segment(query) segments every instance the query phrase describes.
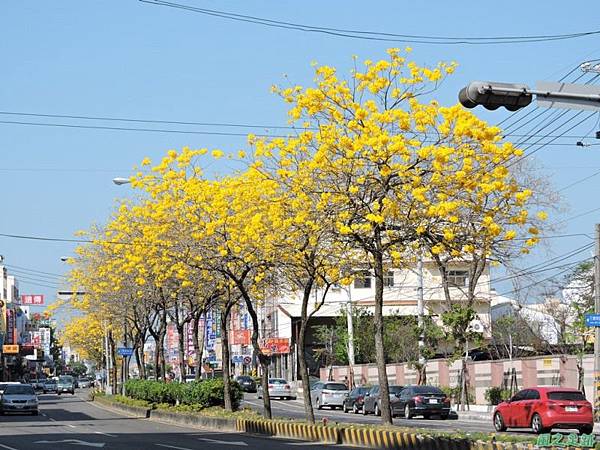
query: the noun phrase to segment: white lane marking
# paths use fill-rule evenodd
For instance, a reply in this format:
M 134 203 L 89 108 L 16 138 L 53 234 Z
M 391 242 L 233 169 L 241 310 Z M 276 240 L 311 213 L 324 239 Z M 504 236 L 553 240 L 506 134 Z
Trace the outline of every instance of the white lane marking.
M 287 445 L 300 446 L 324 446 L 328 444 L 321 442 L 320 442 L 286 442 Z
M 9 445 L 0 444 L 0 448 L 3 448 L 7 450 L 16 450 L 18 449 L 8 446 Z
M 99 431 L 96 431 L 93 433 L 98 434 L 110 437 L 117 437 L 119 436 L 115 435 L 112 434 Z
M 96 443 L 84 441 L 76 439 L 64 439 L 66 440 L 51 441 L 47 440 L 34 442 L 34 443 L 39 444 L 46 444 L 65 443 L 74 444 L 78 445 L 91 447 L 102 448 L 105 446 L 105 443 Z
M 76 428 L 76 426 L 71 424 L 66 424 L 66 426 L 72 428 Z
M 192 450 L 192 449 L 181 447 L 164 444 L 157 443 L 154 445 L 166 448 L 174 449 L 179 450 Z
M 225 441 L 217 440 L 206 438 L 197 438 L 198 440 L 203 441 L 208 443 L 217 444 L 229 445 L 240 446 L 248 446 L 247 442 L 241 441 Z

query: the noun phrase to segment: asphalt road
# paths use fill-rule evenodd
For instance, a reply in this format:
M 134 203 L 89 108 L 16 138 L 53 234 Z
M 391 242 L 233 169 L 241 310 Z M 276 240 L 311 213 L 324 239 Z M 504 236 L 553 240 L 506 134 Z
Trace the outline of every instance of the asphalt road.
M 292 450 L 299 447 L 307 447 L 326 448 L 326 445 L 302 442 L 286 439 L 274 439 L 251 436 L 245 434 L 205 431 L 194 428 L 171 425 L 125 415 L 108 410 L 84 400 L 87 396 L 86 390 L 81 390 L 74 396 L 40 395 L 40 416 L 12 415 L 0 416 L 0 450 L 60 450 L 93 448 L 106 449 L 133 450 L 139 449 L 150 450 L 191 450 L 199 448 L 213 450 L 225 450 L 236 448 L 252 450 L 257 449 Z
M 393 418 L 393 424 L 402 427 L 443 431 L 459 431 L 463 433 L 472 433 L 481 432 L 488 433 L 495 432 L 492 421 L 471 418 L 462 420 L 458 412 L 459 418 L 454 420 L 443 420 L 435 417 L 430 419 L 417 418 L 408 420 L 403 418 Z M 361 414 L 345 413 L 341 410 L 324 409 L 320 410 L 314 410 L 316 420 L 321 421 L 325 418 L 331 422 L 338 422 L 372 424 L 381 423 L 381 418 L 371 414 L 366 416 Z M 305 417 L 303 401 L 299 398 L 295 400 L 272 400 L 272 412 L 274 417 L 299 419 Z M 256 394 L 250 394 L 246 393 L 243 404 L 262 413 L 262 399 L 257 399 Z M 526 436 L 535 436 L 530 429 L 517 429 L 508 431 L 503 434 Z M 564 433 L 566 430 L 556 430 Z

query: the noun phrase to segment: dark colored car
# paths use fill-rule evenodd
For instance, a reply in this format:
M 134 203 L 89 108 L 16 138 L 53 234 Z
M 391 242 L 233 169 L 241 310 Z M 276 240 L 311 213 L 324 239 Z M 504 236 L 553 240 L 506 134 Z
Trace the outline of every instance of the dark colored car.
M 392 411 L 397 412 L 408 420 L 416 416 L 422 416 L 426 418 L 433 416 L 439 416 L 443 419 L 447 419 L 450 413 L 451 402 L 449 397 L 439 388 L 432 386 L 409 386 L 404 388 L 392 402 Z
M 381 416 L 381 409 L 380 386 L 374 386 L 367 394 L 364 400 L 364 405 L 362 411 L 364 415 L 371 413 L 375 414 L 377 416 Z M 390 385 L 389 388 L 390 406 L 392 410 L 392 414 L 393 416 L 396 412 L 394 408 L 395 404 L 393 401 L 402 390 L 404 386 L 394 385 Z
M 255 380 L 250 376 L 245 375 L 241 375 L 236 377 L 235 380 L 240 386 L 243 391 L 248 392 L 254 393 L 257 392 L 257 386 Z
M 553 428 L 573 428 L 578 429 L 580 433 L 589 434 L 593 433 L 593 412 L 591 403 L 587 401 L 583 393 L 579 390 L 559 387 L 537 387 L 520 390 L 510 400 L 500 403 L 495 409 L 493 417 L 494 427 L 499 431 L 503 431 L 507 428 L 530 428 L 537 434 L 549 431 Z
M 350 410 L 356 414 L 362 411 L 365 395 L 369 390 L 371 388 L 365 387 L 357 387 L 350 391 L 349 395 L 344 399 L 343 406 L 343 411 L 347 413 Z

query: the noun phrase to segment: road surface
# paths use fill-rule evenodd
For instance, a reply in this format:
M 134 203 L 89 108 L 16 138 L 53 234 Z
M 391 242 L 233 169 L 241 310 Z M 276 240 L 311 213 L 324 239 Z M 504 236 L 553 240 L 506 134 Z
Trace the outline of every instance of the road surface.
M 459 420 L 442 420 L 438 418 L 427 419 L 417 418 L 408 420 L 403 418 L 394 418 L 393 423 L 398 426 L 442 431 L 459 431 L 465 433 L 483 432 L 488 433 L 495 432 L 491 421 L 468 419 L 461 419 L 459 411 Z M 317 409 L 314 410 L 316 421 L 322 421 L 325 417 L 331 422 L 338 422 L 372 424 L 380 424 L 382 419 L 371 414 L 366 416 L 361 414 L 345 413 L 341 410 Z M 305 417 L 303 401 L 299 398 L 295 400 L 272 400 L 272 412 L 274 417 L 299 419 Z M 256 394 L 245 393 L 243 405 L 262 413 L 262 399 L 257 399 Z M 536 436 L 529 430 L 515 430 L 506 432 L 506 434 L 526 436 Z
M 326 445 L 302 442 L 286 439 L 272 439 L 238 433 L 214 432 L 160 423 L 146 419 L 136 418 L 107 410 L 84 400 L 88 396 L 84 389 L 73 395 L 40 395 L 40 416 L 10 415 L 0 417 L 0 450 L 83 450 L 87 449 L 144 450 L 192 450 L 200 448 L 204 450 L 255 449 L 293 450 L 297 448 L 326 448 Z

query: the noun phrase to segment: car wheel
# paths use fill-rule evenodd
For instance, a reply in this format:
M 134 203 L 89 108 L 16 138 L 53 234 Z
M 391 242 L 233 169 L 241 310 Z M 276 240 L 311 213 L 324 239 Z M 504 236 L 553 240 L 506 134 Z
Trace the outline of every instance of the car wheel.
M 593 425 L 585 425 L 587 426 L 583 426 L 578 429 L 581 435 L 582 434 L 592 434 L 593 432 Z
M 376 403 L 374 408 L 374 412 L 375 416 L 381 416 L 381 412 L 377 403 Z
M 368 416 L 368 412 L 366 408 L 366 403 L 363 403 L 362 410 L 362 414 L 366 416 L 367 414 Z
M 441 414 L 440 417 L 443 420 L 447 420 L 449 416 L 448 414 Z
M 410 419 L 414 416 L 412 416 L 409 404 L 406 404 L 404 410 L 404 415 L 406 419 Z
M 289 398 L 292 400 L 297 400 L 297 397 L 295 396 Z
M 34 416 L 36 416 L 40 413 L 37 411 L 33 411 L 32 414 Z
M 322 408 L 322 404 L 321 406 L 320 400 L 318 397 L 316 400 L 316 408 L 319 410 L 323 409 Z
M 495 430 L 499 432 L 502 432 L 506 430 L 506 426 L 503 420 L 503 419 L 502 415 L 498 412 L 494 413 L 494 417 L 493 421 Z
M 344 413 L 348 413 L 349 411 L 349 409 L 347 407 L 345 402 L 344 401 L 342 408 Z
M 531 423 L 531 427 L 533 432 L 537 434 L 541 434 L 545 432 L 546 430 L 543 425 L 541 416 L 539 414 L 535 413 L 532 418 Z
M 359 410 L 355 402 L 354 402 L 352 406 L 352 410 L 354 414 L 358 414 L 359 412 Z

